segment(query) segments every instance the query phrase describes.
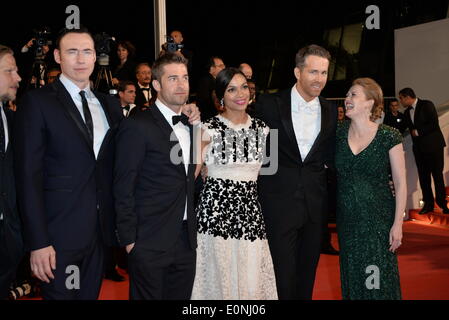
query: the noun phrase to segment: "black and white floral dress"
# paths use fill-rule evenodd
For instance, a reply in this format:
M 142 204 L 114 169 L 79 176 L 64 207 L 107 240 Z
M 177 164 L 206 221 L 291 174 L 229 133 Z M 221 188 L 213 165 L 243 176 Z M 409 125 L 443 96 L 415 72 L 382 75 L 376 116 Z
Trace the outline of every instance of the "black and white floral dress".
M 197 209 L 198 229 L 197 267 L 192 295 L 192 299 L 217 299 L 221 300 L 252 299 L 277 299 L 274 271 L 266 234 L 264 222 L 257 196 L 257 180 L 262 163 L 266 140 L 269 128 L 260 120 L 249 117 L 245 124 L 236 125 L 219 115 L 203 123 L 203 128 L 211 138 L 206 155 L 207 176 Z

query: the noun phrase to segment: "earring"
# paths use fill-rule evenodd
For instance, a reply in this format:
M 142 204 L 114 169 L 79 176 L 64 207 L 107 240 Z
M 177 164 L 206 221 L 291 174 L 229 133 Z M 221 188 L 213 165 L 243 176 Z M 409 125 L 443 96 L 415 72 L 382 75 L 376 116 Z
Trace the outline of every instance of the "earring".
M 223 97 L 220 101 L 220 104 L 223 108 L 224 106 L 224 99 Z

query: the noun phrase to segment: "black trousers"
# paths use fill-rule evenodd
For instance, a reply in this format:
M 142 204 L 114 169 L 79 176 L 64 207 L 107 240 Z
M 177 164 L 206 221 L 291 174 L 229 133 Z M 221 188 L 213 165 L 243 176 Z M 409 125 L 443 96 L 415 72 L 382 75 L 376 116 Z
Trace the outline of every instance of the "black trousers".
M 42 295 L 45 300 L 94 300 L 98 299 L 99 294 L 103 277 L 103 245 L 99 235 L 91 243 L 89 247 L 81 250 L 56 250 L 56 269 L 52 271 L 55 279 L 50 281 L 50 283 L 42 282 Z M 73 287 L 79 274 L 79 288 Z M 74 271 L 74 267 L 79 270 L 78 274 Z
M 190 300 L 195 275 L 196 259 L 196 250 L 190 248 L 187 229 L 187 224 L 183 223 L 182 231 L 179 238 L 174 247 L 167 251 L 159 251 L 147 249 L 141 246 L 141 242 L 137 241 L 133 249 L 128 256 L 128 271 L 130 279 L 130 300 Z
M 278 296 L 280 300 L 311 300 L 312 296 L 316 272 L 321 250 L 322 233 L 323 223 L 314 223 L 307 219 L 303 224 L 294 226 L 284 223 L 266 223 L 267 235 L 274 266 Z
M 442 148 L 433 152 L 421 152 L 414 147 L 413 150 L 418 171 L 420 185 L 423 195 L 423 200 L 426 206 L 433 209 L 434 201 L 442 208 L 446 206 L 446 197 L 444 180 L 443 176 L 444 162 L 444 149 Z M 431 185 L 431 177 L 433 178 L 435 189 L 435 198 L 434 198 Z
M 20 260 L 23 255 L 23 250 L 22 241 L 19 234 L 15 235 L 10 234 L 9 238 L 6 235 L 5 225 L 4 220 L 0 220 L 0 301 L 8 298 L 10 290 L 10 286 L 16 277 L 16 273 Z M 17 239 L 13 238 L 16 237 Z

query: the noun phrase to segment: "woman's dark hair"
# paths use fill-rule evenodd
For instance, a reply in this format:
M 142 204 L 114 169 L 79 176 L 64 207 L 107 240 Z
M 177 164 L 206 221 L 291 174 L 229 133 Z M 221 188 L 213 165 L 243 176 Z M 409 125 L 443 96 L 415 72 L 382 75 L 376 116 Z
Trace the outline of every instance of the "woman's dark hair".
M 245 75 L 238 69 L 233 67 L 228 67 L 219 72 L 215 80 L 215 91 L 217 98 L 219 101 L 224 97 L 224 93 L 229 84 L 233 78 L 236 74 L 240 74 L 241 75 L 246 79 Z
M 121 40 L 123 41 L 119 41 L 117 45 L 117 49 L 120 46 L 124 48 L 128 51 L 128 58 L 132 58 L 135 56 L 136 50 L 135 46 L 129 41 L 127 40 Z

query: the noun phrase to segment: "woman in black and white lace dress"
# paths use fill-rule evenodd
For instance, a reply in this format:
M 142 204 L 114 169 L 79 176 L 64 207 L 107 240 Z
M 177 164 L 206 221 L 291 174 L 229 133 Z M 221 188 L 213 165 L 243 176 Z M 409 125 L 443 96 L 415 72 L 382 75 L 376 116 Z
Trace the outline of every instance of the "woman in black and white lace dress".
M 223 109 L 221 114 L 210 119 L 203 124 L 203 146 L 204 162 L 207 168 L 207 177 L 200 198 L 197 210 L 198 226 L 198 242 L 196 275 L 191 299 L 259 299 L 277 299 L 274 271 L 266 235 L 264 222 L 257 196 L 257 179 L 261 168 L 266 140 L 269 129 L 261 120 L 252 118 L 245 112 L 249 99 L 249 89 L 244 75 L 236 68 L 226 68 L 217 75 L 216 82 L 216 95 Z

